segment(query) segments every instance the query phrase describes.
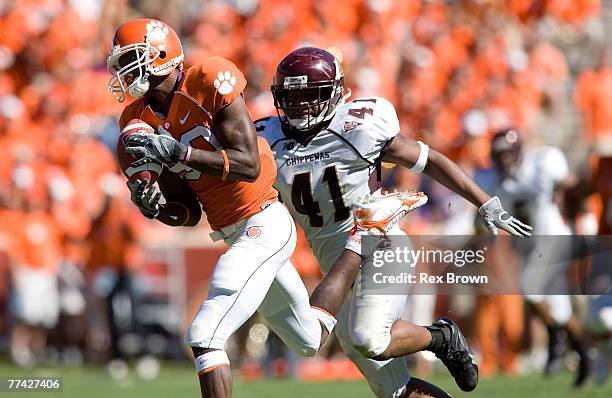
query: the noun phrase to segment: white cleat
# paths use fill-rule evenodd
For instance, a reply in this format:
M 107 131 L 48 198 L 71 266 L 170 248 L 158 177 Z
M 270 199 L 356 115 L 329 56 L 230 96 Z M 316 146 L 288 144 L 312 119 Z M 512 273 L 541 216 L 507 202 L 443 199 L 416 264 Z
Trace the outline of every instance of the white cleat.
M 371 234 L 378 235 L 386 235 L 399 221 L 403 217 L 410 212 L 427 203 L 428 199 L 427 195 L 422 192 L 394 192 L 392 193 L 384 193 L 380 196 L 367 196 L 353 205 L 353 213 L 355 225 L 358 229 L 366 231 Z

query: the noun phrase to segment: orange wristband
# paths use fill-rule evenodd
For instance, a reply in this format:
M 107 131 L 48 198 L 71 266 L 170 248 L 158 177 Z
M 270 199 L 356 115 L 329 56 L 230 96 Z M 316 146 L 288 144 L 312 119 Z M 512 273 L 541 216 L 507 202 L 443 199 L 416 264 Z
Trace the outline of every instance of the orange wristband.
M 223 157 L 224 164 L 222 173 L 221 180 L 224 181 L 226 180 L 229 174 L 230 165 L 229 164 L 229 160 L 226 151 L 222 148 L 220 151 Z

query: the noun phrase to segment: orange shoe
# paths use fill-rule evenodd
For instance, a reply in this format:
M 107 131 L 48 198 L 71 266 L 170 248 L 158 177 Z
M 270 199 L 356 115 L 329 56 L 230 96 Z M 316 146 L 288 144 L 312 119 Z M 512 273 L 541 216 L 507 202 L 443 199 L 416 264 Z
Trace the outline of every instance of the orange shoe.
M 353 205 L 354 224 L 359 229 L 375 235 L 386 235 L 399 221 L 403 217 L 410 212 L 427 203 L 428 197 L 422 192 L 396 192 L 392 193 L 385 193 L 379 196 L 367 196 L 362 200 Z

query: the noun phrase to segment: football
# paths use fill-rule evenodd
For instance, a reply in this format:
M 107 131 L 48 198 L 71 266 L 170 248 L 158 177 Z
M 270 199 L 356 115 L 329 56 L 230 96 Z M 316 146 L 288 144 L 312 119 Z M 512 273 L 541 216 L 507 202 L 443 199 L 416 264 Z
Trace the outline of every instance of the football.
M 162 165 L 157 163 L 149 163 L 136 167 L 132 167 L 131 164 L 140 158 L 140 155 L 131 154 L 124 152 L 127 145 L 125 141 L 130 134 L 139 133 L 143 133 L 154 134 L 154 129 L 147 123 L 139 119 L 132 119 L 127 123 L 126 127 L 122 130 L 117 143 L 117 156 L 120 167 L 124 175 L 131 181 L 138 179 L 142 180 L 145 179 L 149 181 L 149 184 L 153 184 L 162 172 Z

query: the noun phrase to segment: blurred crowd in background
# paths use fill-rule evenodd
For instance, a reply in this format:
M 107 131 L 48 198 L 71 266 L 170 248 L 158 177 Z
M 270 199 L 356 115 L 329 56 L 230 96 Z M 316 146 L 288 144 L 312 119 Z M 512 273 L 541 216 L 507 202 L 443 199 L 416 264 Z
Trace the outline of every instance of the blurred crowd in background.
M 254 119 L 276 113 L 269 88 L 276 65 L 289 51 L 304 45 L 340 49 L 347 84 L 354 96 L 377 95 L 390 99 L 396 106 L 403 134 L 421 139 L 459 163 L 468 173 L 490 165 L 489 148 L 491 135 L 500 128 L 516 127 L 527 146 L 546 144 L 562 148 L 577 179 L 588 178 L 598 143 L 612 139 L 612 8 L 600 0 L 323 0 L 203 0 L 0 0 L 0 304 L 0 350 L 20 366 L 32 366 L 41 361 L 71 365 L 151 354 L 158 357 L 185 358 L 180 341 L 184 307 L 197 302 L 206 278 L 190 278 L 188 269 L 177 273 L 172 266 L 201 269 L 223 250 L 210 242 L 206 221 L 191 231 L 175 230 L 145 219 L 131 203 L 113 153 L 119 133 L 117 119 L 122 109 L 107 88 L 106 56 L 115 27 L 131 18 L 143 16 L 161 19 L 173 27 L 182 39 L 187 67 L 210 55 L 221 55 L 238 64 L 248 79 L 245 98 Z M 426 234 L 471 234 L 474 224 L 458 216 L 469 206 L 441 187 L 399 168 L 385 169 L 385 187 L 425 189 L 431 202 L 403 224 L 408 232 Z M 270 356 L 266 326 L 255 321 L 245 329 L 235 347 L 241 358 Z M 303 239 L 293 259 L 310 288 L 319 278 L 317 265 Z M 576 231 L 596 234 L 588 220 L 597 218 L 602 207 L 596 195 L 576 210 Z M 455 305 L 457 300 L 443 296 L 436 307 Z M 47 306 L 42 308 L 27 298 L 43 295 Z

